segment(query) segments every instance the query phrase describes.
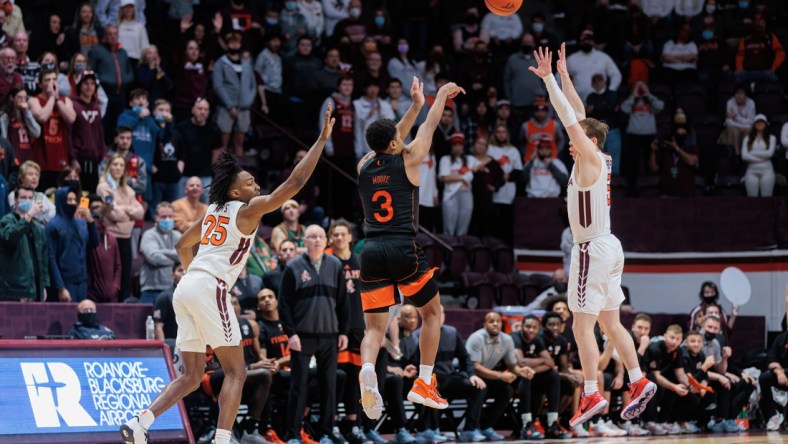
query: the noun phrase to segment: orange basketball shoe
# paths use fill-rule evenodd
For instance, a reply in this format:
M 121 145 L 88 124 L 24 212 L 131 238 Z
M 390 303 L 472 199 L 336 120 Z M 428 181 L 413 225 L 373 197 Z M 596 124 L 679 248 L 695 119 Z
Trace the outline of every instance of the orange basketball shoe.
M 448 402 L 442 398 L 437 389 L 437 381 L 435 376 L 433 373 L 430 384 L 425 383 L 421 378 L 417 378 L 412 388 L 406 397 L 411 402 L 435 409 L 446 409 L 448 406 Z

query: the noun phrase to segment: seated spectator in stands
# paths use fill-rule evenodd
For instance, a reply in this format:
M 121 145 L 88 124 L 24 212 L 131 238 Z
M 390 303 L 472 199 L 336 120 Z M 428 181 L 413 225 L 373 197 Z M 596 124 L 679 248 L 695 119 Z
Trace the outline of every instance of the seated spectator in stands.
M 672 136 L 668 141 L 658 137 L 652 141 L 650 154 L 648 162 L 650 173 L 659 175 L 660 196 L 683 197 L 693 197 L 695 188 L 694 179 L 699 162 L 698 147 L 689 143 L 687 126 L 681 125 L 675 125 Z
M 380 86 L 373 78 L 367 78 L 366 82 L 363 86 L 364 95 L 358 99 L 353 101 L 354 110 L 355 154 L 357 159 L 361 158 L 370 151 L 365 135 L 368 127 L 374 122 L 381 119 L 395 119 L 395 115 L 388 101 L 379 98 Z M 412 77 L 408 85 L 413 83 Z
M 41 136 L 41 127 L 34 117 L 29 108 L 27 91 L 22 87 L 12 87 L 8 93 L 8 100 L 4 102 L 0 116 L 0 135 L 4 139 L 8 140 L 13 148 L 13 152 L 16 159 L 19 163 L 22 163 L 33 160 L 33 141 Z
M 691 28 L 685 24 L 680 27 L 676 32 L 674 39 L 668 41 L 663 45 L 661 58 L 663 73 L 663 82 L 672 85 L 687 83 L 694 83 L 697 79 L 697 69 L 698 49 L 696 44 L 691 39 Z
M 44 227 L 35 217 L 44 211 L 43 201 L 35 198 L 34 188 L 24 184 L 19 184 L 14 192 L 13 211 L 0 218 L 0 267 L 3 271 L 3 275 L 0 279 L 0 295 L 5 299 L 39 301 L 44 301 L 47 296 L 46 289 L 50 284 L 49 264 L 50 260 L 49 250 Z
M 607 88 L 607 81 L 604 74 L 598 73 L 592 76 L 592 86 L 593 90 L 585 99 L 587 115 L 601 121 L 606 123 L 608 126 L 604 147 L 604 151 L 610 155 L 612 159 L 612 175 L 619 175 L 620 171 L 622 142 L 621 137 L 621 120 L 620 105 L 617 93 Z
M 688 395 L 689 391 L 685 385 L 678 383 L 677 372 L 680 367 L 682 354 L 678 351 L 682 341 L 683 331 L 679 325 L 674 324 L 667 327 L 662 340 L 651 342 L 646 353 L 647 367 L 649 372 L 648 377 L 657 384 L 658 388 L 653 403 L 649 403 L 641 419 L 646 422 L 646 426 L 653 434 L 661 429 L 661 434 L 669 433 L 673 434 L 680 433 L 680 429 L 676 426 L 673 430 L 669 430 L 662 425 L 672 422 L 676 416 L 674 408 L 677 399 Z
M 148 170 L 146 161 L 136 154 L 131 151 L 132 145 L 132 131 L 131 127 L 121 126 L 115 129 L 115 142 L 114 149 L 108 152 L 104 157 L 99 165 L 99 174 L 101 177 L 105 176 L 110 165 L 110 162 L 113 157 L 122 157 L 125 161 L 126 167 L 125 171 L 126 185 L 130 187 L 136 194 L 143 195 L 147 189 L 148 177 Z
M 774 167 L 771 160 L 776 150 L 776 136 L 768 132 L 768 120 L 762 113 L 755 116 L 752 129 L 742 142 L 741 154 L 743 161 L 748 165 L 743 178 L 748 197 L 770 197 L 773 193 L 775 178 Z
M 22 76 L 24 86 L 30 95 L 36 94 L 39 90 L 39 79 L 41 70 L 41 65 L 37 62 L 31 59 L 28 54 L 29 44 L 29 39 L 28 34 L 24 31 L 20 31 L 14 34 L 13 45 L 13 49 L 15 50 L 17 58 L 17 70 Z
M 153 309 L 153 317 L 155 324 L 155 339 L 164 341 L 166 339 L 176 340 L 178 328 L 172 302 L 174 291 L 181 279 L 185 273 L 185 269 L 180 262 L 176 262 L 171 266 L 172 284 L 169 288 L 161 292 L 157 297 Z
M 518 389 L 520 400 L 519 406 L 523 427 L 520 433 L 520 439 L 539 439 L 543 438 L 560 439 L 567 437 L 557 421 L 561 386 L 560 377 L 555 364 L 543 341 L 538 335 L 541 325 L 537 316 L 529 315 L 524 318 L 521 330 L 512 336 L 518 366 L 530 368 L 531 378 L 520 378 Z M 534 399 L 540 399 L 537 393 L 546 395 L 548 406 L 546 434 L 542 435 L 535 427 L 531 411 Z
M 756 113 L 755 103 L 752 99 L 748 97 L 748 87 L 742 83 L 736 86 L 733 97 L 729 99 L 726 104 L 726 113 L 725 128 L 718 138 L 717 143 L 719 144 L 733 146 L 736 155 L 739 155 L 743 137 L 749 133 L 753 124 Z
M 519 377 L 529 380 L 534 377 L 534 371 L 529 367 L 519 366 L 515 351 L 515 347 L 511 336 L 501 331 L 502 323 L 500 313 L 490 312 L 485 315 L 483 328 L 476 331 L 469 336 L 465 345 L 476 374 L 486 383 L 485 398 L 495 400 L 481 414 L 481 420 L 479 424 L 480 432 L 488 441 L 502 441 L 505 437 L 495 432 L 495 428 L 514 394 L 513 382 Z
M 762 396 L 761 395 L 760 407 L 763 413 L 764 418 L 768 418 L 766 426 L 768 431 L 775 431 L 779 430 L 784 420 L 783 414 L 778 412 L 777 408 L 775 407 L 774 396 L 772 392 L 772 387 L 784 390 L 788 390 L 788 378 L 785 372 L 788 367 L 788 332 L 782 332 L 775 340 L 768 354 L 768 370 L 762 373 L 759 378 L 759 383 Z
M 144 25 L 146 22 L 146 18 L 144 13 L 145 9 L 145 1 L 139 0 L 99 0 L 96 5 L 96 14 L 99 21 L 105 29 L 113 24 L 118 23 L 121 18 L 121 9 L 126 5 L 134 5 L 137 12 L 136 20 Z
M 90 249 L 96 248 L 99 244 L 98 232 L 89 208 L 78 206 L 79 198 L 77 190 L 69 187 L 62 187 L 56 191 L 55 199 L 57 214 L 45 227 L 49 250 L 50 280 L 52 287 L 48 299 L 62 302 L 81 301 L 87 297 L 87 254 Z
M 69 149 L 68 130 L 71 124 L 76 120 L 76 116 L 71 99 L 59 96 L 57 89 L 57 75 L 55 71 L 46 70 L 41 72 L 40 81 L 42 88 L 41 94 L 29 99 L 28 104 L 33 115 L 42 127 L 43 136 L 35 141 L 33 149 L 34 160 L 41 166 L 42 172 L 41 181 L 45 189 L 54 185 L 58 175 L 69 163 Z
M 776 72 L 785 60 L 785 51 L 776 35 L 767 29 L 766 20 L 762 17 L 756 17 L 753 21 L 752 32 L 745 37 L 741 38 L 738 44 L 735 63 L 735 82 L 771 81 L 775 83 L 778 79 Z
M 543 135 L 539 142 L 535 154 L 537 155 L 525 165 L 523 169 L 523 181 L 525 185 L 526 196 L 538 198 L 559 197 L 565 193 L 565 185 L 569 177 L 567 169 L 561 160 L 554 157 L 554 142 L 550 136 Z
M 464 427 L 460 434 L 459 442 L 477 442 L 487 439 L 479 430 L 481 408 L 485 400 L 486 384 L 476 373 L 465 343 L 456 328 L 445 323 L 445 313 L 441 307 L 441 319 L 440 340 L 434 366 L 434 373 L 440 393 L 450 399 L 464 398 L 469 402 Z M 427 408 L 422 408 L 424 419 L 422 430 L 416 437 L 428 441 L 436 441 L 435 437 L 440 436 L 439 427 L 439 411 Z M 402 351 L 404 355 L 402 365 L 410 364 L 419 367 L 419 341 L 421 330 L 419 329 L 402 342 Z M 454 358 L 459 361 L 459 367 L 455 368 L 453 362 Z
M 20 185 L 28 187 L 34 190 L 38 189 L 40 176 L 40 167 L 34 161 L 30 160 L 21 164 L 19 168 L 18 181 Z M 55 206 L 44 193 L 40 192 L 34 191 L 34 202 L 41 202 L 43 206 L 42 210 L 35 215 L 35 218 L 44 225 L 54 218 L 56 213 Z M 15 197 L 15 191 L 8 194 L 8 204 L 14 207 Z
M 65 38 L 69 46 L 70 51 L 76 55 L 76 53 L 87 55 L 94 46 L 98 45 L 102 37 L 102 27 L 95 14 L 92 2 L 85 2 L 81 4 L 75 14 L 73 25 L 66 29 Z
M 626 128 L 627 138 L 626 150 L 623 154 L 623 173 L 628 182 L 630 196 L 637 196 L 637 179 L 641 174 L 641 170 L 645 170 L 644 159 L 652 142 L 657 134 L 656 116 L 665 106 L 664 102 L 650 93 L 648 86 L 643 81 L 638 81 L 633 87 L 630 95 L 621 105 L 621 111 L 629 115 L 627 129 Z
M 523 33 L 523 27 L 522 20 L 519 14 L 513 14 L 505 16 L 498 15 L 491 12 L 487 12 L 482 19 L 479 40 L 489 45 L 491 51 L 509 52 L 512 47 L 517 44 Z
M 611 57 L 605 53 L 594 48 L 595 40 L 593 31 L 589 29 L 585 29 L 580 35 L 579 39 L 581 51 L 576 52 L 568 57 L 566 62 L 568 71 L 572 78 L 579 97 L 583 98 L 592 92 L 592 78 L 594 74 L 601 73 L 609 80 L 609 89 L 616 91 L 618 90 L 622 80 L 621 72 Z
M 469 228 L 470 233 L 479 237 L 500 235 L 495 229 L 494 218 L 490 217 L 495 211 L 493 200 L 494 193 L 504 185 L 504 173 L 499 163 L 493 157 L 488 154 L 487 138 L 479 136 L 474 143 L 473 154 L 476 164 L 473 170 L 472 192 L 473 206 L 471 224 Z
M 215 63 L 213 74 L 213 90 L 217 100 L 216 122 L 221 132 L 222 147 L 230 150 L 230 137 L 232 133 L 232 149 L 236 156 L 243 156 L 243 145 L 244 137 L 251 124 L 251 116 L 250 109 L 256 96 L 256 83 L 251 58 L 241 56 L 241 32 L 231 32 L 224 38 L 227 43 L 228 52 Z
M 306 251 L 305 236 L 305 226 L 298 221 L 301 213 L 300 205 L 293 199 L 287 201 L 282 205 L 281 210 L 284 221 L 273 228 L 271 235 L 271 246 L 278 251 L 281 242 L 286 239 L 292 240 L 296 245 L 298 249 L 298 255 Z
M 203 194 L 203 188 L 202 183 L 199 177 L 193 176 L 187 180 L 184 192 L 184 196 L 172 203 L 174 214 L 174 221 L 176 230 L 183 233 L 195 223 L 201 222 L 204 216 L 208 206 L 199 200 Z
M 560 150 L 564 145 L 564 139 L 560 124 L 555 118 L 548 117 L 549 107 L 544 97 L 537 97 L 533 104 L 533 116 L 522 124 L 520 131 L 520 139 L 524 142 L 526 149 L 523 159 L 526 163 L 532 160 L 536 155 L 537 147 L 545 141 L 548 141 L 552 148 L 551 157 L 557 158 Z
M 441 205 L 442 209 L 444 234 L 451 236 L 462 236 L 467 234 L 474 206 L 473 195 L 471 189 L 474 173 L 477 162 L 475 158 L 464 154 L 465 137 L 463 133 L 458 131 L 448 137 L 451 144 L 451 155 L 443 156 L 439 162 L 439 179 L 444 185 L 443 199 Z
M 203 186 L 202 201 L 207 202 L 207 191 L 206 187 L 211 181 L 211 165 L 218 156 L 223 148 L 220 130 L 213 121 L 209 121 L 210 106 L 206 98 L 197 98 L 192 107 L 192 117 L 177 124 L 172 139 L 172 143 L 180 154 L 179 159 L 184 162 L 181 181 L 182 187 L 186 187 L 187 178 L 195 176 L 199 177 Z
M 104 213 L 104 221 L 108 231 L 116 236 L 121 256 L 122 271 L 121 278 L 121 290 L 119 296 L 119 301 L 123 301 L 130 296 L 132 271 L 132 251 L 131 234 L 135 221 L 143 219 L 144 211 L 142 205 L 138 202 L 133 189 L 127 184 L 127 172 L 126 161 L 120 151 L 111 157 L 108 166 L 102 176 L 96 192 L 105 200 L 107 207 Z M 129 139 L 131 133 L 126 133 Z
M 22 76 L 17 70 L 17 65 L 16 52 L 11 48 L 0 49 L 0 66 L 3 70 L 0 74 L 0 103 L 5 103 L 9 93 L 12 88 L 24 88 L 24 84 Z
M 91 340 L 103 340 L 108 339 L 112 340 L 117 339 L 115 333 L 110 329 L 104 325 L 100 324 L 97 319 L 97 311 L 96 304 L 90 300 L 82 300 L 77 307 L 77 317 L 78 321 L 71 330 L 67 334 L 75 339 Z
M 73 97 L 72 103 L 76 114 L 76 119 L 71 128 L 71 166 L 80 172 L 80 181 L 85 190 L 91 191 L 95 190 L 98 183 L 100 163 L 107 153 L 101 118 L 100 106 L 97 92 L 97 79 L 94 72 L 88 70 L 82 72 L 77 79 L 76 87 L 77 93 Z
M 102 43 L 92 47 L 88 55 L 90 65 L 97 74 L 100 84 L 104 87 L 108 97 L 108 107 L 103 119 L 106 138 L 113 133 L 119 116 L 127 102 L 127 93 L 134 80 L 133 66 L 126 51 L 118 42 L 118 26 L 113 24 L 105 27 Z
M 463 54 L 471 51 L 478 40 L 481 32 L 480 21 L 479 8 L 475 6 L 469 6 L 465 12 L 465 22 L 454 29 L 452 33 L 453 46 L 455 54 Z
M 403 304 L 399 312 L 398 322 L 400 341 L 401 341 L 410 336 L 419 328 L 419 317 L 416 309 L 413 305 L 407 304 Z
M 157 225 L 145 231 L 140 242 L 140 250 L 143 260 L 140 276 L 141 295 L 139 299 L 139 303 L 154 303 L 158 294 L 171 286 L 171 266 L 180 261 L 175 246 L 181 235 L 180 231 L 174 230 L 173 209 L 169 202 L 163 201 L 156 206 L 156 214 L 154 220 Z
M 397 43 L 397 52 L 396 56 L 391 58 L 387 65 L 387 70 L 390 77 L 399 79 L 402 85 L 411 85 L 414 75 L 420 79 L 425 78 L 425 61 L 417 61 L 409 55 L 410 49 L 410 45 L 406 39 L 400 38 Z
M 531 303 L 526 306 L 526 310 L 536 310 L 540 309 L 545 301 L 552 297 L 561 295 L 566 296 L 568 285 L 568 275 L 563 268 L 558 268 L 552 273 L 552 277 L 548 285 Z
M 288 337 L 285 333 L 279 317 L 277 296 L 275 292 L 268 288 L 264 288 L 257 294 L 259 316 L 257 316 L 259 329 L 260 357 L 259 363 L 260 367 L 269 369 L 273 374 L 272 394 L 279 396 L 287 396 L 289 386 L 290 366 L 290 350 L 288 344 Z M 261 418 L 265 439 L 270 442 L 277 443 L 282 443 L 271 425 L 272 404 L 267 402 Z
M 558 313 L 548 311 L 543 315 L 542 320 L 543 328 L 539 336 L 544 343 L 547 350 L 556 366 L 561 381 L 559 413 L 564 413 L 573 403 L 574 394 L 583 386 L 583 379 L 582 372 L 573 368 L 570 358 L 570 345 L 566 338 L 560 334 L 564 328 L 564 321 Z
M 149 101 L 153 103 L 165 97 L 169 97 L 174 85 L 173 81 L 162 66 L 162 60 L 156 45 L 151 45 L 142 49 L 140 57 L 140 62 L 135 69 L 135 78 L 137 82 L 141 87 L 149 92 Z
M 122 269 L 119 249 L 116 237 L 107 231 L 103 218 L 106 206 L 102 198 L 92 193 L 89 198 L 89 208 L 95 222 L 99 238 L 98 246 L 89 250 L 87 255 L 88 271 L 88 286 L 87 290 L 88 298 L 96 302 L 117 302 L 120 290 Z
M 129 107 L 122 112 L 118 119 L 118 128 L 127 127 L 132 130 L 132 138 L 131 143 L 135 154 L 139 156 L 145 165 L 144 172 L 148 179 L 145 187 L 140 187 L 143 191 L 137 191 L 144 196 L 145 201 L 150 201 L 152 196 L 150 182 L 151 173 L 156 147 L 156 142 L 160 128 L 152 116 L 149 108 L 148 93 L 145 89 L 139 88 L 130 92 Z
M 208 75 L 209 73 L 200 54 L 200 48 L 198 43 L 194 40 L 190 40 L 186 43 L 183 55 L 179 59 L 179 65 L 176 71 L 173 97 L 173 113 L 177 124 L 191 116 L 191 110 L 197 98 L 205 97 L 207 93 Z
M 730 405 L 730 397 L 731 381 L 724 376 L 711 371 L 714 365 L 714 357 L 706 356 L 702 348 L 702 334 L 696 331 L 690 331 L 678 353 L 682 356 L 680 366 L 676 373 L 679 381 L 689 389 L 689 394 L 678 402 L 684 410 L 683 414 L 679 416 L 679 425 L 683 431 L 694 432 L 698 427 L 694 424 L 707 424 L 710 431 L 715 432 L 720 426 L 724 433 L 735 433 L 740 430 L 734 420 L 720 420 L 719 426 L 715 425 L 713 412 L 721 400 L 726 404 Z M 705 386 L 711 386 L 715 389 L 713 393 L 699 388 L 698 385 Z M 697 407 L 692 409 L 686 409 L 687 403 Z
M 264 288 L 279 289 L 284 269 L 287 263 L 298 255 L 297 246 L 294 240 L 287 239 L 283 239 L 276 250 L 277 252 L 277 267 L 267 272 L 263 276 L 263 284 Z

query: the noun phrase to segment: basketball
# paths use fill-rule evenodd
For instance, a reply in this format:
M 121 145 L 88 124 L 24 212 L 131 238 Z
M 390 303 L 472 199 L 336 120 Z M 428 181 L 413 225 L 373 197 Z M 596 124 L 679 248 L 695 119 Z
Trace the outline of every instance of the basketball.
M 522 0 L 485 0 L 485 3 L 488 9 L 493 13 L 497 15 L 503 16 L 507 16 L 512 14 L 518 11 L 522 4 Z

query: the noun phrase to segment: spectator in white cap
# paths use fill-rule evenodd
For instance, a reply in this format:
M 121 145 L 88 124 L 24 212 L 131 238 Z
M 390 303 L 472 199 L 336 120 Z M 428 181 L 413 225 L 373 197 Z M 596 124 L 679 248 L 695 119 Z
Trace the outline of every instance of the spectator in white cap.
M 764 114 L 756 114 L 751 132 L 743 139 L 741 153 L 743 161 L 747 163 L 747 169 L 744 176 L 745 188 L 749 197 L 767 197 L 772 196 L 775 180 L 773 165 L 771 159 L 776 149 L 776 137 L 768 132 L 768 120 Z
M 442 156 L 439 163 L 439 180 L 444 183 L 444 188 L 442 206 L 444 233 L 451 236 L 461 236 L 467 234 L 473 210 L 473 197 L 471 187 L 473 179 L 473 169 L 478 162 L 475 158 L 464 154 L 465 138 L 463 133 L 459 131 L 452 134 L 449 138 L 451 149 L 450 155 Z

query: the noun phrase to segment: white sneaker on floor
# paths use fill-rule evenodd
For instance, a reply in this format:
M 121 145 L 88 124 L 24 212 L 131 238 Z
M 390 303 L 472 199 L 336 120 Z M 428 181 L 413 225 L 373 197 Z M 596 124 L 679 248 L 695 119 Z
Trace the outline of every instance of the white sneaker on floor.
M 383 400 L 379 392 L 377 377 L 374 370 L 369 368 L 363 369 L 359 373 L 359 377 L 361 396 L 361 401 L 364 412 L 370 419 L 374 420 L 381 417 L 383 409 Z
M 139 421 L 139 416 L 135 416 L 120 427 L 120 431 L 123 442 L 127 444 L 148 444 L 148 431 L 142 427 Z
M 589 432 L 584 428 L 582 424 L 579 424 L 572 428 L 572 430 L 571 430 L 575 437 L 580 438 L 586 438 L 591 436 Z
M 778 431 L 784 420 L 784 416 L 783 415 L 778 413 L 773 416 L 768 420 L 767 425 L 767 431 Z
M 621 425 L 621 428 L 627 432 L 629 436 L 645 436 L 650 434 L 649 431 L 641 427 L 637 424 L 628 421 Z
M 664 425 L 666 429 L 667 434 L 670 435 L 679 435 L 683 432 L 682 431 L 681 427 L 676 423 L 668 423 Z
M 682 433 L 690 434 L 694 434 L 699 433 L 700 429 L 691 421 L 688 421 L 681 424 Z
M 622 436 L 626 434 L 626 432 L 616 427 L 612 427 L 609 423 L 599 419 L 597 422 L 592 424 L 591 428 L 596 436 L 611 437 L 615 437 Z
M 613 422 L 612 420 L 609 420 L 605 422 L 605 424 L 608 428 L 614 435 L 612 436 L 625 436 L 628 434 L 626 430 L 624 430 L 614 423 Z
M 653 422 L 649 422 L 647 423 L 646 424 L 646 428 L 651 434 L 656 435 L 665 435 L 667 434 L 667 430 L 664 425 L 659 423 Z

